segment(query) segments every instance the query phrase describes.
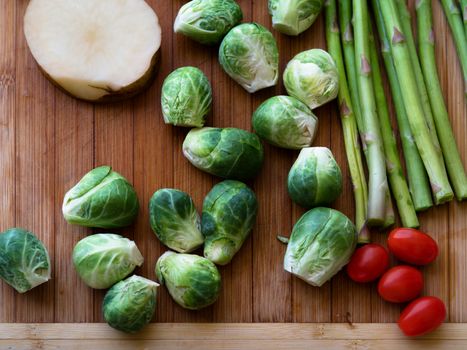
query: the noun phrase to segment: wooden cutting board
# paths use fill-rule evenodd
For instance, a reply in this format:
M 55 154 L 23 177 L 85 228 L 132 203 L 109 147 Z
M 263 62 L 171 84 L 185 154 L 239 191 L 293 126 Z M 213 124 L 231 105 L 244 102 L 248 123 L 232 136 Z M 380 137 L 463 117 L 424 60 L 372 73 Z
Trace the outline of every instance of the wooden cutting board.
M 146 260 L 137 273 L 154 279 L 154 263 L 164 250 L 150 229 L 147 204 L 154 191 L 162 187 L 175 187 L 190 193 L 200 210 L 204 196 L 218 180 L 192 167 L 182 156 L 181 146 L 187 130 L 163 124 L 160 106 L 160 90 L 163 79 L 175 68 L 188 65 L 197 66 L 207 74 L 213 85 L 214 105 L 207 125 L 221 127 L 232 126 L 251 130 L 251 116 L 256 107 L 270 96 L 286 93 L 282 85 L 250 95 L 228 77 L 218 65 L 216 48 L 207 48 L 172 32 L 173 19 L 184 1 L 148 0 L 159 15 L 163 31 L 162 64 L 157 79 L 150 89 L 133 99 L 122 103 L 103 105 L 94 105 L 78 101 L 65 95 L 49 83 L 39 71 L 27 47 L 23 33 L 22 21 L 27 1 L 0 0 L 0 230 L 18 226 L 32 230 L 44 241 L 50 252 L 53 265 L 53 280 L 24 295 L 19 295 L 4 283 L 0 284 L 0 322 L 10 323 L 49 322 L 102 322 L 101 307 L 104 292 L 91 290 L 80 281 L 71 264 L 71 252 L 74 244 L 93 231 L 66 224 L 61 215 L 61 204 L 65 192 L 94 166 L 109 164 L 134 184 L 142 206 L 136 225 L 119 232 L 136 241 Z M 314 288 L 283 272 L 282 260 L 285 249 L 275 238 L 277 234 L 288 234 L 303 210 L 291 202 L 286 191 L 286 176 L 298 153 L 265 145 L 266 158 L 261 174 L 251 184 L 259 197 L 260 211 L 254 231 L 232 263 L 222 268 L 223 288 L 218 303 L 200 312 L 185 311 L 172 301 L 164 288 L 160 290 L 155 322 L 240 322 L 244 323 L 271 322 L 357 322 L 374 323 L 395 322 L 401 307 L 383 302 L 378 296 L 373 285 L 356 285 L 342 273 L 321 288 Z M 423 230 L 431 234 L 439 243 L 440 255 L 435 263 L 423 269 L 425 280 L 424 294 L 438 296 L 446 302 L 449 322 L 467 322 L 467 205 L 454 202 L 430 210 L 420 215 Z M 439 75 L 463 160 L 467 165 L 467 110 L 461 72 L 448 28 L 438 1 L 433 1 Z M 315 145 L 330 147 L 343 170 L 345 182 L 344 192 L 334 206 L 353 218 L 353 197 L 336 103 L 332 102 L 315 111 L 320 120 L 319 133 Z M 324 22 L 321 16 L 312 28 L 298 38 L 290 38 L 274 32 L 280 49 L 281 70 L 296 53 L 311 48 L 325 48 Z M 246 21 L 256 21 L 270 28 L 266 0 L 239 0 Z M 385 242 L 386 232 L 373 232 L 374 242 Z

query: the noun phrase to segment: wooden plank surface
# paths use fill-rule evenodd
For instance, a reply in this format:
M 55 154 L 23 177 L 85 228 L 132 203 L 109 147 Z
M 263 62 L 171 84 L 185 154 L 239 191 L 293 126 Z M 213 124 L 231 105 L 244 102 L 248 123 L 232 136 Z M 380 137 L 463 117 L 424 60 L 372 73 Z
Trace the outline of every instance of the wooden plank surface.
M 454 324 L 444 325 L 434 333 L 414 340 L 405 338 L 394 324 L 355 324 L 351 326 L 347 324 L 314 323 L 284 324 L 257 323 L 249 324 L 208 324 L 180 323 L 178 324 L 152 324 L 136 335 L 128 335 L 114 330 L 103 324 L 0 324 L 0 348 L 17 349 L 100 349 L 104 350 L 135 349 L 159 349 L 167 350 L 188 348 L 197 350 L 232 349 L 253 349 L 296 349 L 300 350 L 317 349 L 405 349 L 409 350 L 424 349 L 465 349 L 467 338 L 467 324 Z
M 77 241 L 93 231 L 66 224 L 61 214 L 61 204 L 64 193 L 95 165 L 109 164 L 133 182 L 139 197 L 141 209 L 135 225 L 117 232 L 134 239 L 145 257 L 145 264 L 135 272 L 153 279 L 156 259 L 165 251 L 150 229 L 148 219 L 148 201 L 156 189 L 163 187 L 177 187 L 192 194 L 199 211 L 205 195 L 218 180 L 192 167 L 181 153 L 181 145 L 188 130 L 163 124 L 160 106 L 160 88 L 165 77 L 175 68 L 188 65 L 197 66 L 205 72 L 213 85 L 214 103 L 207 125 L 223 127 L 232 126 L 251 130 L 251 115 L 255 108 L 268 97 L 286 93 L 281 82 L 275 87 L 250 95 L 224 73 L 218 64 L 216 47 L 207 48 L 172 32 L 173 19 L 184 1 L 147 0 L 159 15 L 163 31 L 162 60 L 159 73 L 153 85 L 134 99 L 117 104 L 97 105 L 76 101 L 53 87 L 38 70 L 24 40 L 22 20 L 27 1 L 0 0 L 0 229 L 21 226 L 33 231 L 45 242 L 53 260 L 53 280 L 24 295 L 19 295 L 2 283 L 0 289 L 0 322 L 102 322 L 101 305 L 103 292 L 90 290 L 80 281 L 71 264 L 71 252 Z M 303 211 L 288 199 L 285 183 L 288 171 L 298 153 L 265 145 L 265 165 L 259 177 L 249 183 L 258 195 L 260 206 L 258 220 L 251 236 L 230 265 L 222 268 L 223 289 L 217 304 L 200 312 L 185 311 L 173 302 L 164 288 L 160 288 L 155 322 L 348 322 L 395 322 L 401 307 L 382 302 L 372 285 L 355 285 L 342 273 L 321 288 L 313 288 L 283 272 L 282 260 L 285 249 L 275 238 L 277 234 L 288 234 Z M 449 322 L 467 322 L 467 271 L 465 261 L 467 254 L 467 203 L 452 203 L 421 214 L 422 228 L 436 238 L 440 245 L 440 256 L 434 264 L 424 269 L 426 294 L 439 296 L 448 304 Z M 467 110 L 461 72 L 449 31 L 438 1 L 433 1 L 438 66 L 442 86 L 463 160 L 467 165 Z M 353 199 L 336 104 L 331 103 L 315 111 L 321 124 L 315 145 L 330 147 L 343 170 L 345 191 L 334 206 L 348 215 L 353 216 Z M 281 71 L 295 54 L 306 49 L 325 46 L 323 18 L 319 18 L 310 30 L 295 39 L 273 32 L 279 45 Z M 241 0 L 245 21 L 256 21 L 271 29 L 266 0 L 253 1 Z M 378 337 L 357 332 L 359 336 L 341 339 L 334 347 L 375 345 Z M 252 348 L 250 339 L 239 338 L 237 343 L 224 346 Z M 164 346 L 168 349 L 177 345 L 157 342 L 171 339 L 148 338 L 154 347 Z M 361 328 L 370 333 L 380 327 L 379 337 L 387 329 L 383 324 Z M 386 232 L 374 233 L 374 241 L 385 242 Z M 459 336 L 445 347 L 457 348 L 463 339 Z M 62 338 L 43 343 L 44 348 L 54 348 Z M 401 346 L 403 339 L 394 334 L 392 346 Z M 82 348 L 106 346 L 111 343 L 89 343 Z M 287 343 L 277 340 L 270 348 L 283 348 Z M 150 329 L 155 332 L 169 326 L 157 325 Z M 369 343 L 348 343 L 348 339 L 359 341 L 367 339 Z M 433 346 L 434 338 L 428 338 L 425 346 Z M 336 337 L 346 326 L 336 326 Z M 7 334 L 0 326 L 0 340 Z M 247 325 L 239 330 L 260 329 Z M 458 329 L 454 324 L 442 329 Z M 115 349 L 126 345 L 112 343 Z M 283 336 L 279 327 L 273 330 Z M 320 345 L 332 348 L 327 342 Z

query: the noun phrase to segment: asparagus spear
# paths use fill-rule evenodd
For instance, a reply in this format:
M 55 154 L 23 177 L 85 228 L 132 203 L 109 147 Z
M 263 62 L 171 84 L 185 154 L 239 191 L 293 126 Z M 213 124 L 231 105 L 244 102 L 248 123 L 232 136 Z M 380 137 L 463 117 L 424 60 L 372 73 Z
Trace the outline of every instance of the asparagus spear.
M 463 19 L 464 25 L 465 34 L 467 37 L 467 0 L 460 0 L 461 10 L 463 15 Z
M 374 40 L 370 40 L 370 58 L 373 82 L 375 93 L 376 103 L 383 142 L 386 161 L 386 166 L 390 185 L 392 193 L 396 201 L 400 218 L 404 227 L 409 227 L 414 228 L 419 227 L 419 223 L 407 183 L 404 177 L 401 163 L 390 119 L 389 111 L 384 91 L 383 82 L 379 65 L 377 50 Z
M 385 0 L 376 2 L 381 6 L 381 12 L 383 16 L 386 29 L 391 39 L 391 49 L 395 65 L 398 78 L 403 89 L 403 99 L 414 138 L 428 174 L 435 199 L 435 203 L 440 204 L 453 199 L 453 193 L 447 175 L 443 159 L 432 140 L 431 135 L 425 120 L 423 109 L 417 87 L 416 79 L 411 66 L 410 55 L 405 38 L 402 31 L 395 0 Z
M 384 224 L 386 215 L 386 193 L 388 189 L 383 147 L 381 136 L 380 128 L 376 111 L 375 99 L 370 62 L 369 25 L 367 0 L 354 0 L 353 5 L 355 44 L 355 59 L 357 66 L 357 76 L 358 90 L 362 111 L 362 120 L 363 128 L 360 130 L 363 135 L 363 139 L 367 148 L 367 161 L 369 176 L 369 197 L 368 204 L 367 221 L 370 226 L 379 226 Z
M 358 133 L 356 121 L 352 106 L 342 55 L 342 50 L 339 35 L 339 28 L 337 22 L 337 17 L 336 0 L 328 0 L 325 5 L 326 33 L 327 43 L 329 52 L 335 61 L 339 72 L 339 92 L 338 97 L 340 108 L 341 120 L 348 163 L 352 180 L 356 210 L 355 219 L 357 228 L 360 233 L 359 238 L 359 243 L 365 243 L 369 242 L 369 238 L 368 231 L 364 227 L 366 219 L 367 201 L 367 188 L 365 176 L 358 138 Z
M 399 11 L 399 17 L 403 33 L 405 37 L 409 51 L 412 65 L 415 75 L 426 120 L 433 140 L 438 149 L 439 152 L 441 152 L 435 125 L 434 118 L 431 106 L 420 63 L 418 56 L 414 38 L 411 25 L 411 16 L 406 4 L 406 0 L 397 0 L 397 8 Z
M 357 74 L 355 58 L 354 39 L 352 25 L 352 4 L 350 0 L 339 0 L 338 2 L 339 8 L 339 12 L 338 10 L 341 32 L 341 37 L 344 57 L 345 67 L 347 74 L 351 100 L 354 112 L 359 130 L 363 130 L 360 101 L 358 93 Z
M 391 53 L 390 44 L 381 11 L 377 0 L 373 0 L 373 5 L 374 15 L 382 46 L 382 54 L 388 76 L 395 108 L 401 140 L 407 171 L 409 187 L 411 193 L 414 206 L 417 211 L 425 210 L 429 208 L 433 205 L 429 183 L 427 174 L 413 137 L 405 108 L 401 89 Z
M 465 89 L 464 93 L 465 93 L 467 97 L 467 34 L 464 30 L 464 28 L 461 17 L 460 10 L 454 0 L 441 0 L 442 5 L 452 33 L 463 72 L 464 79 L 465 85 Z
M 435 123 L 446 165 L 447 170 L 457 198 L 462 200 L 467 198 L 467 178 L 457 146 L 450 122 L 448 112 L 444 101 L 442 92 L 439 81 L 435 59 L 434 38 L 432 19 L 432 13 L 431 0 L 419 0 L 416 7 L 417 13 L 418 42 L 421 61 L 425 79 L 428 89 L 429 95 L 435 118 Z

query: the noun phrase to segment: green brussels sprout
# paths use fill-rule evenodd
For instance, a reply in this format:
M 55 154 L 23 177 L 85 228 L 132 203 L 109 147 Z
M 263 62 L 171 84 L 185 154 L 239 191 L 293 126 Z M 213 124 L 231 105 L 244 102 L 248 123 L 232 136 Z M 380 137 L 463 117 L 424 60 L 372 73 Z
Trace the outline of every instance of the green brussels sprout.
M 229 30 L 242 21 L 243 15 L 240 7 L 235 0 L 194 0 L 187 3 L 181 7 L 174 23 L 174 31 L 183 34 L 192 39 L 202 44 L 213 45 L 219 43 Z
M 353 223 L 343 214 L 336 210 L 322 207 L 318 207 L 307 212 L 298 220 L 293 229 L 288 245 L 284 260 L 284 269 L 313 286 L 321 286 L 330 279 L 343 267 L 347 264 L 355 249 L 357 244 L 357 231 Z
M 234 128 L 214 128 L 206 127 L 204 128 L 191 130 L 187 135 L 183 144 L 183 152 L 185 157 L 197 168 L 213 175 L 225 178 L 244 180 L 254 177 L 259 171 L 262 165 L 263 159 L 263 148 L 260 140 L 258 136 L 245 130 Z
M 272 16 L 273 28 L 284 34 L 296 36 L 308 29 L 314 22 L 322 10 L 324 0 L 269 0 L 269 11 Z
M 342 173 L 330 150 L 324 147 L 313 147 L 302 149 L 297 160 L 293 165 L 288 176 L 288 192 L 293 201 L 306 208 L 329 205 L 342 193 Z
M 239 250 L 247 237 L 255 223 L 258 205 L 256 197 L 253 191 L 242 182 L 231 180 L 226 180 L 214 186 L 205 199 L 203 204 L 202 221 L 202 232 L 206 239 L 204 250 L 204 256 L 213 262 L 219 265 L 224 265 L 228 264 Z
M 0 277 L 7 283 L 14 288 L 20 293 L 24 293 L 41 284 L 46 282 L 50 279 L 51 269 L 49 255 L 46 249 L 40 240 L 32 233 L 20 228 L 11 228 L 0 235 Z
M 291 149 L 300 149 L 311 145 L 315 137 L 318 124 L 318 119 L 307 106 L 295 98 L 287 96 L 277 96 L 269 99 L 259 106 L 253 115 L 253 127 L 257 134 L 263 139 L 276 146 Z
M 74 248 L 73 253 L 73 261 L 75 269 L 83 281 L 89 286 L 96 289 L 105 289 L 110 287 L 127 276 L 134 270 L 136 266 L 142 266 L 144 259 L 134 242 L 119 235 L 113 234 L 95 234 L 80 240 Z
M 233 28 L 225 37 L 220 45 L 219 54 L 219 60 L 221 65 L 227 74 L 251 94 L 261 89 L 276 85 L 279 73 L 279 55 L 276 42 L 272 34 L 264 27 L 256 23 L 244 23 Z
M 165 123 L 185 127 L 201 127 L 205 124 L 205 119 L 211 109 L 212 99 L 212 91 L 210 83 L 208 79 L 200 69 L 193 67 L 183 67 L 177 69 L 167 76 L 162 86 L 161 99 L 162 111 Z
M 221 286 L 221 277 L 217 268 L 210 260 L 196 255 L 186 254 L 180 254 L 168 251 L 159 258 L 156 264 L 156 274 L 159 281 L 162 285 L 166 285 L 169 293 L 176 303 L 184 308 L 192 310 L 197 310 L 208 306 L 214 303 L 217 299 L 219 295 Z
M 65 195 L 62 208 L 63 215 L 66 221 L 71 224 L 75 224 L 87 227 L 108 228 L 116 228 L 130 225 L 135 220 L 139 207 L 137 196 L 134 189 L 123 176 L 112 170 L 111 166 L 102 166 L 94 169 L 89 172 L 71 189 Z
M 204 238 L 200 230 L 200 217 L 190 196 L 186 193 L 176 189 L 160 189 L 154 193 L 150 201 L 149 207 L 150 223 L 152 229 L 161 242 L 171 249 L 181 253 L 188 253 L 200 247 L 204 242 Z
M 337 67 L 333 59 L 326 51 L 319 49 L 314 49 L 298 53 L 288 64 L 283 75 L 285 87 L 289 95 L 294 97 L 307 104 L 310 109 L 316 108 L 336 98 L 339 90 L 339 83 Z
M 134 275 L 115 284 L 105 295 L 102 306 L 104 318 L 110 326 L 118 330 L 128 333 L 133 333 L 139 331 L 150 322 L 154 314 L 156 305 L 157 289 L 160 285 L 155 282 L 139 276 Z

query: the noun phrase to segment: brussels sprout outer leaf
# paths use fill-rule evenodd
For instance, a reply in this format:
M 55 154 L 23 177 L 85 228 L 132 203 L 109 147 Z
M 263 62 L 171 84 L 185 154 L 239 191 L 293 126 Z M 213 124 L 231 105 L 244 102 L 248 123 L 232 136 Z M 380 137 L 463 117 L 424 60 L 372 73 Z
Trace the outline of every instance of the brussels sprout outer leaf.
M 269 11 L 272 16 L 273 28 L 284 34 L 296 36 L 308 29 L 314 22 L 322 10 L 324 0 L 269 0 Z
M 255 222 L 256 218 L 258 205 L 254 192 L 240 181 L 226 180 L 214 186 L 205 199 L 203 204 L 202 223 L 202 232 L 206 239 L 204 251 L 204 256 L 217 264 L 222 265 L 228 264 L 241 247 L 243 243 L 248 236 Z
M 229 30 L 243 19 L 243 15 L 240 7 L 235 0 L 193 0 L 182 6 L 179 11 L 174 23 L 174 31 L 183 34 L 192 39 L 202 44 L 211 45 L 218 44 Z
M 347 264 L 357 244 L 357 232 L 353 223 L 343 214 L 333 209 L 319 207 L 311 210 L 305 213 L 294 226 L 287 248 L 284 261 L 284 269 L 302 279 L 313 286 L 321 286 L 338 272 L 341 268 Z
M 194 129 L 189 132 L 183 144 L 183 152 L 185 156 L 193 165 L 201 170 L 220 177 L 243 180 L 254 177 L 259 171 L 262 165 L 263 159 L 263 148 L 260 140 L 258 136 L 244 130 L 235 128 L 225 128 L 223 129 L 206 127 L 201 129 Z
M 79 275 L 88 286 L 97 289 L 103 289 L 108 288 L 128 275 L 134 270 L 136 266 L 142 266 L 144 259 L 134 242 L 119 235 L 113 234 L 96 234 L 87 237 L 78 242 L 73 251 L 73 261 L 75 268 Z
M 107 166 L 102 166 L 94 169 L 84 176 L 79 183 L 66 193 L 63 204 L 62 209 L 65 220 L 71 224 L 75 224 L 87 227 L 112 228 L 124 227 L 130 225 L 134 220 L 138 212 L 139 206 L 137 196 L 134 189 L 123 176 L 113 171 Z
M 330 150 L 324 147 L 311 147 L 302 150 L 297 160 L 292 167 L 289 173 L 288 180 L 288 192 L 293 201 L 302 206 L 308 208 L 324 205 L 330 205 L 342 192 L 342 173 Z
M 7 283 L 14 288 L 21 294 L 49 280 L 51 273 L 51 267 L 48 252 L 40 240 L 32 233 L 20 228 L 11 228 L 0 235 L 0 277 Z
M 139 276 L 132 276 L 117 283 L 106 293 L 103 303 L 103 314 L 105 319 L 111 327 L 124 332 L 131 333 L 137 332 L 150 322 L 154 315 L 156 304 L 157 289 L 160 285 L 155 282 Z
M 196 255 L 186 254 L 179 254 L 168 251 L 159 258 L 156 265 L 156 275 L 161 284 L 164 284 L 167 288 L 174 301 L 184 308 L 192 310 L 197 310 L 208 306 L 214 303 L 218 298 L 221 286 L 221 277 L 217 268 L 210 260 Z
M 307 104 L 310 109 L 316 108 L 336 98 L 339 90 L 339 84 L 337 67 L 332 57 L 326 51 L 319 49 L 314 49 L 298 53 L 288 64 L 283 74 L 284 85 L 289 95 L 294 97 Z
M 219 62 L 227 74 L 249 92 L 252 93 L 264 88 L 276 85 L 278 79 L 279 69 L 279 56 L 277 44 L 272 34 L 264 27 L 256 23 L 244 23 L 233 28 L 225 37 L 220 46 L 219 53 Z
M 287 96 L 276 96 L 267 100 L 257 108 L 253 115 L 253 127 L 258 135 L 263 139 L 276 146 L 291 149 L 300 149 L 311 145 L 315 137 L 318 124 L 318 120 L 309 108 L 303 103 L 295 98 Z
M 174 189 L 159 189 L 151 198 L 149 207 L 151 228 L 162 243 L 174 250 L 178 252 L 185 253 L 190 252 L 201 246 L 204 242 L 204 238 L 200 230 L 201 221 L 192 199 L 187 193 Z
M 210 83 L 208 79 L 200 69 L 193 67 L 182 67 L 172 72 L 165 80 L 162 87 L 161 98 L 162 111 L 165 123 L 177 126 L 192 127 L 201 127 L 205 124 L 205 119 L 211 109 L 212 99 L 212 91 Z

